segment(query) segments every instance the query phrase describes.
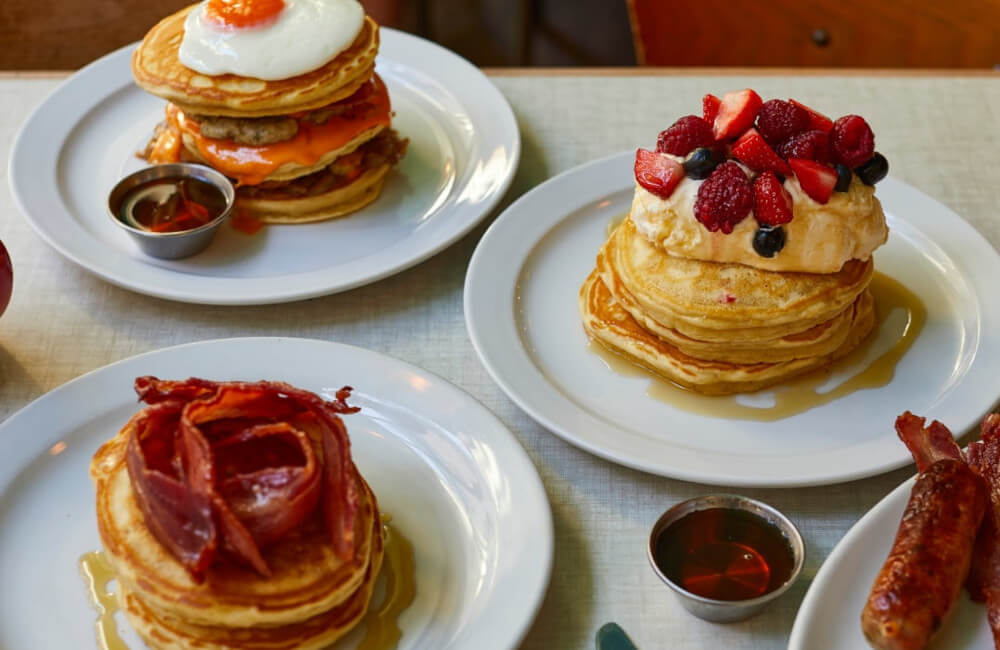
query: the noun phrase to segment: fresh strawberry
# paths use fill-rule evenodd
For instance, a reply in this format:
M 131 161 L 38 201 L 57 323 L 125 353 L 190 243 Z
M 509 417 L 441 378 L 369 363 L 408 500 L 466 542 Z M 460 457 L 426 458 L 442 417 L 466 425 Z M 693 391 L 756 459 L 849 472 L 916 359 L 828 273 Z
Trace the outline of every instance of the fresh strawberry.
M 665 199 L 669 197 L 678 183 L 684 178 L 685 173 L 681 164 L 665 155 L 642 149 L 637 149 L 634 171 L 637 182 L 647 190 L 655 195 Z
M 732 146 L 731 151 L 732 156 L 739 160 L 752 169 L 760 172 L 772 170 L 783 175 L 788 176 L 792 174 L 792 170 L 788 165 L 767 143 L 758 131 L 750 127 Z
M 794 105 L 805 110 L 809 115 L 810 120 L 809 129 L 819 130 L 828 133 L 833 126 L 833 121 L 805 105 L 791 98 L 789 102 Z
M 713 124 L 713 130 L 716 141 L 736 137 L 741 134 L 752 125 L 763 103 L 759 95 L 750 88 L 724 94 Z
M 685 156 L 695 149 L 701 147 L 711 147 L 715 144 L 711 125 L 700 117 L 692 115 L 680 118 L 670 127 L 659 134 L 657 141 L 657 152 L 668 153 L 679 156 Z
M 830 146 L 836 161 L 842 163 L 850 168 L 859 167 L 871 159 L 874 153 L 874 134 L 867 122 L 862 117 L 855 115 L 848 115 L 839 118 L 834 124 L 830 134 Z
M 816 202 L 823 204 L 827 203 L 832 194 L 838 178 L 837 172 L 832 168 L 820 163 L 811 160 L 796 158 L 791 158 L 788 162 L 794 171 L 804 192 Z
M 769 144 L 776 145 L 787 140 L 791 137 L 810 128 L 810 115 L 806 110 L 792 103 L 776 99 L 771 99 L 764 103 L 758 114 L 757 121 L 757 129 L 763 137 Z
M 731 233 L 734 227 L 748 215 L 753 206 L 753 189 L 743 169 L 736 162 L 728 161 L 718 166 L 704 182 L 699 186 L 694 207 L 695 218 L 711 232 L 720 230 L 726 234 Z
M 809 130 L 793 136 L 788 140 L 778 145 L 777 152 L 783 159 L 800 158 L 826 163 L 833 162 L 830 150 L 829 136 L 821 130 Z
M 793 219 L 792 201 L 791 197 L 775 174 L 769 171 L 765 171 L 756 178 L 753 183 L 754 197 L 754 215 L 759 224 L 769 226 L 778 226 L 789 222 Z
M 719 112 L 721 101 L 719 98 L 711 94 L 706 94 L 703 98 L 703 118 L 708 124 L 713 124 Z

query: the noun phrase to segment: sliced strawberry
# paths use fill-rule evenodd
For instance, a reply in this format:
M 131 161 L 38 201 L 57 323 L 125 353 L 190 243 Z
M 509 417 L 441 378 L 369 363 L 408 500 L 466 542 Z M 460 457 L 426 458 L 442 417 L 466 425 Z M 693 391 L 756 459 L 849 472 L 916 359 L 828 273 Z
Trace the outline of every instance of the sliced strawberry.
M 763 103 L 759 95 L 750 88 L 724 94 L 713 124 L 713 133 L 717 141 L 735 137 L 741 134 L 752 125 Z
M 832 194 L 838 178 L 837 172 L 832 168 L 814 161 L 798 158 L 791 158 L 788 162 L 794 171 L 804 192 L 810 197 L 819 203 L 826 204 Z
M 753 182 L 754 198 L 754 215 L 759 224 L 769 226 L 779 226 L 789 222 L 793 219 L 792 199 L 773 172 L 767 171 L 758 176 Z
M 637 149 L 634 171 L 637 182 L 647 190 L 655 195 L 665 199 L 669 197 L 678 183 L 684 178 L 685 173 L 682 165 L 666 155 L 642 149 Z
M 792 170 L 788 165 L 767 143 L 758 131 L 754 128 L 749 128 L 733 145 L 731 149 L 732 156 L 739 160 L 755 171 L 761 172 L 770 170 L 786 176 L 792 175 Z
M 718 114 L 721 104 L 721 100 L 717 97 L 711 94 L 706 94 L 703 98 L 703 119 L 710 124 L 713 124 Z
M 819 130 L 828 133 L 833 126 L 833 121 L 827 117 L 803 104 L 793 99 L 789 99 L 790 103 L 803 109 L 809 113 L 810 123 L 808 128 L 814 130 Z

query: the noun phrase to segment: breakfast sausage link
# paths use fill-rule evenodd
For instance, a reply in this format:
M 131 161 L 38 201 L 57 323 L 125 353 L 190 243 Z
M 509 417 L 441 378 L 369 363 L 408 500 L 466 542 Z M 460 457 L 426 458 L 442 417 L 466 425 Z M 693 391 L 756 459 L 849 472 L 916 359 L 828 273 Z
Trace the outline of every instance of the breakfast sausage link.
M 941 459 L 928 468 L 917 477 L 890 553 L 875 581 L 862 614 L 862 629 L 871 646 L 883 650 L 916 650 L 924 647 L 956 601 L 970 566 L 973 545 L 985 510 L 985 488 L 981 479 L 961 460 Z

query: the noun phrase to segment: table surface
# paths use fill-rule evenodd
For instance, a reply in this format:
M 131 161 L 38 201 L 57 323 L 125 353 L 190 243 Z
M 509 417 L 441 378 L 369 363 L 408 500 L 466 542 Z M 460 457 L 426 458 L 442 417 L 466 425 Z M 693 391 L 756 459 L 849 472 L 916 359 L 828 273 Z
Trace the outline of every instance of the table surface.
M 0 327 L 0 417 L 4 418 L 46 392 L 86 372 L 127 357 L 167 346 L 212 338 L 289 335 L 342 342 L 376 350 L 424 367 L 465 389 L 498 415 L 519 439 L 539 470 L 551 504 L 555 528 L 555 559 L 550 587 L 523 648 L 591 648 L 596 630 L 606 621 L 618 621 L 641 648 L 784 648 L 797 609 L 813 577 L 838 540 L 862 514 L 913 472 L 912 466 L 872 478 L 821 488 L 739 490 L 785 511 L 798 524 L 806 544 L 807 560 L 802 579 L 767 612 L 744 623 L 713 625 L 687 615 L 648 568 L 644 547 L 650 526 L 664 509 L 683 499 L 717 491 L 725 487 L 690 483 L 644 474 L 597 458 L 555 437 L 519 410 L 489 378 L 470 344 L 463 319 L 462 292 L 466 264 L 491 217 L 468 236 L 430 260 L 393 277 L 345 293 L 281 306 L 219 307 L 181 304 L 148 297 L 115 287 L 81 271 L 42 242 L 15 209 L 7 183 L 0 183 L 0 236 L 12 255 L 15 272 L 15 294 Z M 879 149 L 889 155 L 893 175 L 946 204 L 974 225 L 995 247 L 1000 246 L 1000 179 L 995 162 L 1000 140 L 1000 76 L 991 75 L 762 71 L 548 71 L 539 72 L 491 71 L 493 80 L 512 105 L 522 132 L 523 154 L 515 181 L 500 208 L 549 177 L 587 161 L 648 144 L 679 115 L 699 112 L 701 95 L 752 86 L 764 97 L 794 97 L 831 115 L 858 113 L 874 124 Z M 13 138 L 24 118 L 57 86 L 63 74 L 0 74 L 0 176 L 5 177 Z

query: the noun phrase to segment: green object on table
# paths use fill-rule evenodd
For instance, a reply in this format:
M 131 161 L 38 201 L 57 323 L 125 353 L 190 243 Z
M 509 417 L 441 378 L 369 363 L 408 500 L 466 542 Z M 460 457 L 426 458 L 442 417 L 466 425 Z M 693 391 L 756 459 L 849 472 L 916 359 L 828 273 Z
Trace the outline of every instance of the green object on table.
M 598 631 L 596 635 L 596 642 L 597 650 L 637 650 L 637 648 L 624 631 L 617 623 L 609 622 L 602 626 Z

